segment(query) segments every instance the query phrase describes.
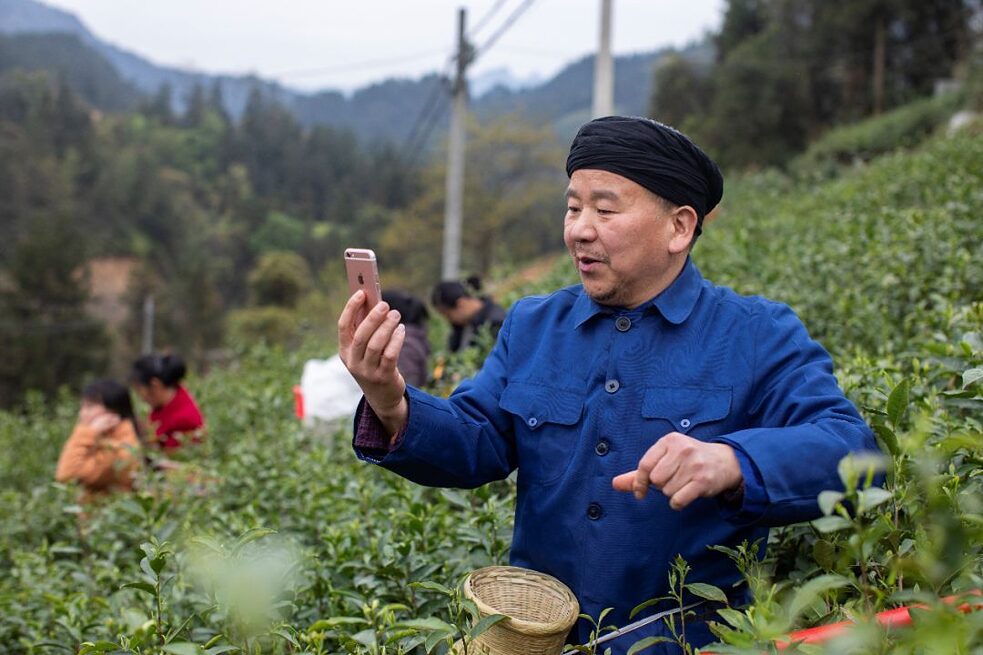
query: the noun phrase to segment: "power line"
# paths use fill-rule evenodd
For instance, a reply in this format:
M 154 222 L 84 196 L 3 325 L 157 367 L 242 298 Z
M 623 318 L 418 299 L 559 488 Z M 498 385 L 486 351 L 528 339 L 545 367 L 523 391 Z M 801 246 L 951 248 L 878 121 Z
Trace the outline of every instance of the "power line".
M 414 165 L 439 120 L 444 114 L 448 104 L 448 82 L 446 77 L 442 77 L 435 85 L 430 97 L 421 111 L 404 145 L 401 157 L 410 165 Z
M 442 97 L 446 100 L 448 96 L 440 92 L 446 90 L 443 84 L 437 84 L 434 88 L 411 129 L 403 150 L 403 159 L 411 164 L 415 163 L 438 121 L 443 114 L 447 104 L 438 102 Z M 456 64 L 458 57 L 464 57 L 467 65 L 472 64 L 480 54 L 485 52 L 531 7 L 535 0 L 525 0 L 517 6 L 492 35 L 477 50 L 467 44 L 457 54 L 449 58 L 442 80 L 447 80 L 447 69 Z M 497 14 L 505 4 L 505 0 L 498 0 L 471 31 L 471 35 L 475 34 Z
M 497 0 L 488 12 L 480 19 L 476 23 L 474 27 L 470 30 L 469 37 L 474 38 L 477 34 L 498 12 L 505 4 L 506 0 Z
M 479 47 L 474 52 L 472 62 L 487 51 L 522 15 L 527 10 L 531 7 L 535 0 L 526 0 L 521 4 L 510 14 L 499 28 Z

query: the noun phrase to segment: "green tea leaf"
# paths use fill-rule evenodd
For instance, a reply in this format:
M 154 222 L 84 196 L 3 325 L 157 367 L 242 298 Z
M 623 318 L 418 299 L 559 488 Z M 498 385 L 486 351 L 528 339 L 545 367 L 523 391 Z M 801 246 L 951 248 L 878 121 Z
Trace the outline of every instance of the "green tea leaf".
M 310 632 L 329 630 L 342 625 L 363 625 L 368 623 L 367 619 L 360 617 L 329 617 L 331 618 L 319 620 L 310 626 L 308 630 Z
M 470 639 L 475 639 L 496 624 L 508 618 L 507 616 L 500 614 L 493 614 L 483 618 L 473 627 L 468 632 Z
M 444 595 L 449 596 L 453 594 L 452 590 L 445 586 L 435 582 L 429 581 L 424 581 L 420 582 L 415 582 L 410 585 L 412 587 L 435 591 Z
M 672 643 L 672 640 L 663 636 L 650 636 L 636 642 L 631 646 L 627 652 L 627 655 L 632 655 L 652 646 L 661 643 Z
M 826 574 L 810 580 L 798 588 L 789 606 L 788 612 L 789 620 L 793 621 L 806 609 L 811 605 L 823 594 L 829 591 L 851 585 L 848 578 L 840 575 Z
M 749 622 L 747 616 L 743 612 L 729 608 L 722 608 L 717 610 L 717 612 L 728 624 L 737 629 L 747 628 Z
M 225 653 L 239 652 L 241 650 L 239 647 L 231 645 L 222 645 L 220 646 L 214 646 L 214 647 L 205 649 L 206 655 L 221 655 Z
M 395 626 L 402 627 L 412 628 L 416 630 L 427 631 L 438 630 L 453 631 L 455 627 L 436 617 L 429 617 L 422 619 L 412 619 L 400 621 Z
M 887 404 L 887 412 L 888 418 L 894 428 L 897 429 L 909 403 L 909 397 L 911 385 L 910 380 L 906 378 L 899 383 L 892 391 L 889 396 Z
M 140 582 L 131 582 L 123 584 L 120 588 L 129 588 L 139 590 L 152 596 L 156 596 L 156 590 L 154 586 L 146 582 L 138 581 Z
M 204 650 L 199 646 L 193 643 L 187 642 L 181 642 L 177 643 L 169 644 L 162 647 L 163 651 L 172 655 L 204 655 Z
M 858 492 L 859 503 L 858 512 L 863 513 L 888 501 L 893 497 L 893 494 L 889 491 L 879 487 L 873 487 Z
M 437 645 L 443 641 L 452 641 L 456 631 L 437 630 L 432 632 L 428 635 L 424 645 L 426 652 L 430 653 Z
M 898 456 L 901 452 L 900 446 L 895 432 L 887 426 L 878 422 L 872 427 L 875 434 L 880 440 L 886 450 L 893 456 Z
M 962 387 L 965 389 L 978 382 L 983 379 L 983 368 L 972 368 L 963 372 L 962 377 Z
M 828 516 L 812 521 L 811 523 L 820 533 L 829 533 L 849 528 L 851 525 L 850 521 L 840 516 Z
M 689 583 L 684 585 L 686 589 L 695 595 L 708 600 L 715 601 L 727 604 L 728 602 L 725 593 L 719 588 L 711 584 L 695 582 L 696 583 Z
M 270 631 L 270 634 L 277 636 L 283 639 L 292 645 L 298 648 L 301 647 L 297 640 L 290 633 L 285 630 L 281 629 L 275 629 Z
M 821 510 L 825 516 L 830 516 L 833 512 L 837 503 L 841 502 L 845 498 L 845 494 L 841 492 L 827 490 L 820 493 L 818 497 L 818 503 Z

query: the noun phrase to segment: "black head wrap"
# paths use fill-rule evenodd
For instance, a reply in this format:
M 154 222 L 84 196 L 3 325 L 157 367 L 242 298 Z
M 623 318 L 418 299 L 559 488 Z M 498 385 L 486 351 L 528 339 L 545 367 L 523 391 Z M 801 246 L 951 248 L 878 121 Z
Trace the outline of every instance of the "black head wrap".
M 703 218 L 720 202 L 723 191 L 723 178 L 716 164 L 687 137 L 675 129 L 648 118 L 609 116 L 590 121 L 581 127 L 572 144 L 566 165 L 567 176 L 580 169 L 596 169 L 611 172 L 633 181 L 659 196 L 677 205 L 693 207 L 698 216 L 697 235 L 701 233 Z

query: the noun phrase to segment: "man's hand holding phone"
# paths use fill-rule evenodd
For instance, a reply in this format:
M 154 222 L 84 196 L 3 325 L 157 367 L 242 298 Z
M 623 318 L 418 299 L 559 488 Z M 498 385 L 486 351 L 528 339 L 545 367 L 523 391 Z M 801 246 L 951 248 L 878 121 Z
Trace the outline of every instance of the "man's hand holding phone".
M 405 337 L 405 327 L 400 322 L 401 318 L 399 312 L 390 309 L 387 303 L 380 301 L 371 306 L 366 290 L 359 288 L 349 299 L 338 321 L 339 355 L 365 395 L 367 401 L 390 435 L 395 436 L 404 426 L 408 418 L 408 404 L 405 398 L 406 383 L 396 367 Z

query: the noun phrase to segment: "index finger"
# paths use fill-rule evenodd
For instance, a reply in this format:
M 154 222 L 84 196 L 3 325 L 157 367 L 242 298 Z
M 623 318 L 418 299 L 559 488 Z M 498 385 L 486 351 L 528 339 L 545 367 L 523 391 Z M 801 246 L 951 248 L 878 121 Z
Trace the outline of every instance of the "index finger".
M 350 346 L 354 337 L 355 327 L 355 318 L 359 309 L 365 302 L 365 292 L 359 288 L 348 300 L 339 318 L 338 323 L 339 349 L 346 349 Z
M 661 439 L 645 453 L 639 463 L 635 473 L 635 477 L 633 485 L 633 492 L 636 498 L 640 500 L 644 498 L 647 493 L 649 486 L 651 472 L 666 453 L 666 448 L 663 440 Z

